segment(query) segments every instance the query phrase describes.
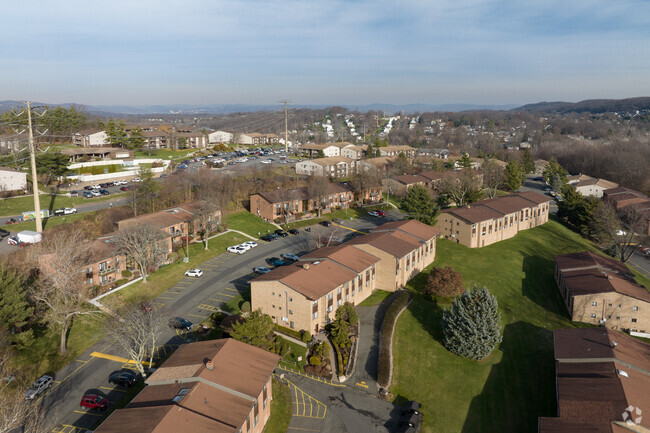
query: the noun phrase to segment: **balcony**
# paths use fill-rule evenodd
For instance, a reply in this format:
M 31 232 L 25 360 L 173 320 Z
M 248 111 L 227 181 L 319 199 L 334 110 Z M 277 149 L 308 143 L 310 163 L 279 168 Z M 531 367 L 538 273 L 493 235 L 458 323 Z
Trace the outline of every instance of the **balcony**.
M 116 267 L 114 266 L 108 266 L 110 267 L 99 268 L 98 274 L 101 276 L 101 275 L 105 275 L 107 274 L 116 272 Z

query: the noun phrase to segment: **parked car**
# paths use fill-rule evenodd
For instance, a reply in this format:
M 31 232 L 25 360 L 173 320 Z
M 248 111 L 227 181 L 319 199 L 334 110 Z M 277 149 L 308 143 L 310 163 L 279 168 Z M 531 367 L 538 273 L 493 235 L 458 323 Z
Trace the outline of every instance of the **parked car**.
M 55 216 L 59 216 L 64 215 L 64 208 L 57 208 L 59 209 L 54 209 L 52 213 Z
M 119 189 L 122 191 L 128 191 L 132 189 L 132 187 L 128 185 L 127 186 L 123 186 Z
M 77 213 L 77 209 L 75 208 L 64 208 L 64 215 L 68 215 L 75 214 Z
M 260 267 L 256 267 L 252 270 L 256 273 L 262 275 L 267 273 L 270 272 L 270 269 L 266 267 L 262 266 L 258 266 Z
M 108 188 L 108 184 L 106 183 L 100 183 L 99 185 L 102 189 L 107 188 Z
M 378 212 L 374 211 L 371 211 L 367 213 L 369 214 L 367 215 L 375 217 L 379 217 L 379 216 Z
M 183 318 L 179 317 L 174 317 L 169 320 L 169 326 L 173 329 L 177 329 L 189 331 L 193 328 L 193 323 Z
M 277 229 L 274 233 L 281 237 L 287 237 L 288 235 L 288 233 L 281 229 Z
M 98 197 L 101 196 L 100 190 L 94 190 L 89 192 L 91 192 L 91 193 L 94 197 Z
M 254 248 L 258 246 L 258 245 L 256 242 L 252 241 L 248 241 L 246 242 L 245 242 L 241 245 L 247 245 L 251 247 L 252 248 Z
M 386 216 L 386 212 L 381 210 L 377 210 L 379 211 L 376 211 L 379 216 L 382 217 Z
M 103 189 L 99 190 L 99 192 L 101 195 L 108 195 L 111 193 L 106 189 Z
M 15 218 L 11 218 L 5 222 L 5 225 L 17 224 L 18 222 Z
M 142 178 L 138 177 L 136 177 L 132 179 L 132 182 L 141 182 L 143 181 Z
M 289 229 L 288 232 L 289 234 L 294 235 L 298 235 L 299 233 L 299 231 L 298 230 L 294 228 L 295 229 Z
M 43 375 L 32 384 L 25 394 L 25 398 L 29 400 L 33 400 L 48 389 L 53 385 L 53 377 L 48 375 Z
M 298 261 L 299 259 L 300 258 L 296 255 L 292 253 L 283 253 L 282 255 L 281 253 L 281 258 L 286 260 L 293 261 Z
M 83 196 L 86 198 L 92 198 L 95 196 L 89 191 L 84 191 Z
M 271 164 L 271 161 L 267 160 L 262 160 L 261 163 L 264 164 Z
M 334 218 L 333 217 L 332 222 L 341 225 L 339 224 L 343 224 L 343 220 L 339 218 Z
M 190 269 L 192 270 L 187 270 L 184 275 L 189 277 L 193 277 L 198 278 L 202 276 L 203 275 L 203 271 L 200 269 Z
M 274 240 L 275 240 L 275 238 L 269 234 L 259 237 L 261 238 L 259 239 L 266 241 L 266 242 L 270 242 Z
M 134 371 L 127 369 L 121 369 L 123 370 L 118 370 L 111 373 L 108 378 L 108 382 L 114 385 L 118 385 L 126 387 L 130 387 L 137 383 L 138 378 L 138 374 Z
M 227 251 L 233 253 L 238 254 L 242 254 L 246 252 L 247 250 L 239 245 L 235 246 L 232 246 L 227 248 Z
M 83 408 L 93 409 L 104 410 L 108 408 L 108 401 L 105 397 L 95 394 L 88 393 L 83 396 L 79 406 Z
M 266 262 L 270 265 L 275 266 L 282 266 L 286 264 L 284 261 L 277 257 L 272 257 L 267 259 L 266 258 Z
M 160 178 L 167 178 L 168 176 L 168 174 L 164 173 L 160 175 Z
M 328 220 L 324 220 L 319 223 L 325 227 L 330 227 L 332 224 L 332 222 Z
M 241 247 L 242 248 L 246 251 L 247 251 L 253 248 L 253 247 L 249 246 L 251 245 L 245 244 L 241 244 L 237 245 L 237 247 Z
M 4 229 L 1 229 L 0 227 L 0 239 L 2 239 L 10 235 L 10 232 Z
M 82 188 L 86 191 L 89 191 L 93 189 L 92 186 L 88 185 L 87 185 Z
M 70 193 L 70 197 L 78 197 L 79 195 L 78 191 L 74 190 L 71 190 Z

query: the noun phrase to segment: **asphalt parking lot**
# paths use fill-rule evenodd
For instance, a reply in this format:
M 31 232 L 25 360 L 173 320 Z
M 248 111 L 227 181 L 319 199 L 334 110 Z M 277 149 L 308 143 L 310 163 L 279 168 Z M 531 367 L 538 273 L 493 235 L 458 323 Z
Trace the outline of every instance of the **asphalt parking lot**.
M 312 226 L 311 233 L 300 229 L 300 234 L 279 239 L 269 243 L 258 241 L 258 246 L 241 255 L 224 253 L 196 266 L 204 271 L 202 278 L 185 277 L 153 301 L 154 308 L 169 317 L 179 316 L 198 324 L 226 302 L 241 293 L 248 291 L 250 280 L 254 278 L 253 268 L 257 266 L 267 266 L 265 259 L 285 253 L 304 254 L 316 248 L 316 237 L 333 234 L 343 239 L 361 235 L 376 226 L 388 221 L 401 218 L 401 213 L 392 210 L 385 218 L 366 217 L 352 221 L 346 220 L 342 226 L 334 225 L 330 227 Z M 103 416 L 100 411 L 81 409 L 79 404 L 84 393 L 93 392 L 104 396 L 114 404 L 124 396 L 126 389 L 108 384 L 107 378 L 111 372 L 123 368 L 133 368 L 126 356 L 120 349 L 105 341 L 101 341 L 55 374 L 55 385 L 41 398 L 47 417 L 60 426 L 54 431 L 69 433 L 80 433 L 95 428 Z M 181 344 L 196 340 L 196 333 L 167 329 L 157 350 L 155 359 L 161 359 Z M 340 420 L 323 417 L 321 421 L 338 425 Z M 306 393 L 305 399 L 311 405 L 318 406 L 314 398 L 310 400 Z M 316 415 L 324 414 L 325 409 L 317 409 Z M 335 400 L 340 403 L 348 398 L 343 396 Z M 328 401 L 321 401 L 322 404 L 333 405 Z M 241 242 L 249 239 L 242 237 Z M 314 413 L 310 406 L 310 414 Z

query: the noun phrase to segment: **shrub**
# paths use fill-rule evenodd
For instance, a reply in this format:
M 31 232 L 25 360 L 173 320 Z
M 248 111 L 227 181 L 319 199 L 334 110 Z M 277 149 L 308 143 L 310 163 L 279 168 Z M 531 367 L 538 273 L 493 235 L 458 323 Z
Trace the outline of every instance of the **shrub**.
M 454 297 L 463 293 L 464 289 L 462 283 L 462 275 L 456 271 L 451 267 L 438 268 L 434 267 L 429 274 L 425 288 L 425 293 L 442 297 Z
M 405 308 L 409 301 L 411 296 L 410 292 L 402 291 L 395 298 L 387 310 L 385 314 L 381 330 L 380 341 L 380 349 L 378 365 L 378 378 L 377 382 L 379 386 L 387 388 L 391 371 L 391 356 L 390 345 L 395 324 L 398 314 Z
M 336 314 L 336 318 L 340 318 L 348 323 L 353 325 L 358 323 L 358 315 L 355 310 L 353 305 L 350 303 L 346 303 L 337 308 Z
M 321 358 L 315 355 L 311 357 L 310 357 L 309 361 L 310 365 L 315 366 L 320 366 L 321 364 Z
M 339 376 L 343 376 L 345 371 L 345 365 L 344 365 L 342 357 L 341 352 L 338 346 L 335 342 L 331 342 L 335 350 L 337 356 L 338 374 Z
M 241 311 L 245 313 L 250 312 L 251 310 L 251 305 L 249 301 L 245 301 L 241 304 L 240 309 Z
M 129 281 L 125 278 L 117 280 L 115 284 L 116 284 L 117 288 L 118 287 L 124 284 Z
M 127 278 L 131 277 L 134 274 L 129 270 L 122 270 L 121 273 L 122 277 Z
M 502 340 L 500 322 L 500 317 L 496 297 L 490 294 L 486 288 L 479 289 L 475 285 L 472 290 L 465 291 L 461 296 L 454 299 L 450 307 L 443 311 L 442 321 L 443 339 L 444 346 L 451 352 L 465 358 L 475 360 L 481 360 L 487 357 Z
M 293 329 L 281 326 L 282 325 L 274 324 L 274 329 L 278 332 L 288 335 L 295 338 L 299 340 L 301 339 L 301 333 Z
M 312 337 L 311 333 L 309 331 L 305 330 L 301 330 L 300 332 L 301 336 L 301 341 L 305 343 L 309 343 L 311 341 Z
M 280 341 L 278 354 L 283 357 L 287 355 L 288 354 L 290 350 L 290 346 L 288 341 L 280 337 L 278 337 Z

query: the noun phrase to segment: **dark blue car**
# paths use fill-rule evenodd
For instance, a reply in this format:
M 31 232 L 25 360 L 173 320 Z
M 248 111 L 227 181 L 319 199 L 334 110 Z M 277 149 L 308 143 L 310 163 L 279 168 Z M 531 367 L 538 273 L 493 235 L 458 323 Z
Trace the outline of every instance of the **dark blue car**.
M 276 266 L 281 266 L 285 265 L 285 261 L 277 257 L 270 257 L 272 258 L 268 258 L 266 261 L 269 265 Z

